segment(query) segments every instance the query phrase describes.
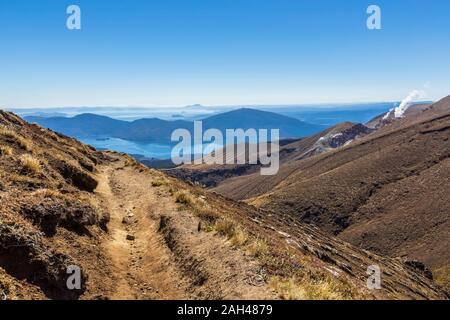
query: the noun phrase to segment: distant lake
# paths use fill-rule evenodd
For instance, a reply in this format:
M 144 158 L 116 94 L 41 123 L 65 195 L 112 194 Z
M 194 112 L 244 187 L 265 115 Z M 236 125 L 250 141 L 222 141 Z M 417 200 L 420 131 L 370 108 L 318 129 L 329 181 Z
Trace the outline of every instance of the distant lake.
M 168 145 L 153 143 L 140 143 L 121 139 L 117 138 L 104 138 L 100 139 L 90 138 L 82 138 L 78 140 L 80 140 L 84 143 L 88 144 L 98 149 L 105 150 L 112 150 L 126 153 L 131 154 L 137 154 L 142 155 L 149 158 L 164 159 L 169 159 L 171 155 L 172 146 Z
M 163 159 L 171 159 L 171 152 L 174 145 L 163 144 L 153 143 L 142 143 L 125 140 L 118 138 L 109 138 L 79 138 L 79 140 L 86 144 L 88 144 L 100 150 L 112 150 L 126 153 L 134 155 L 140 155 L 144 156 L 148 158 Z M 204 154 L 208 154 L 213 151 L 215 145 L 211 146 L 209 142 L 208 144 L 203 145 Z M 189 149 L 188 148 L 187 153 L 191 153 Z M 222 147 L 218 143 L 217 147 Z
M 258 109 L 277 113 L 292 117 L 313 124 L 331 126 L 341 122 L 348 121 L 359 123 L 364 123 L 392 108 L 397 103 L 389 102 L 381 102 L 377 103 L 349 104 L 273 106 L 254 106 Z M 205 107 L 196 105 L 186 108 L 111 108 L 106 107 L 90 108 L 64 108 L 50 109 L 40 108 L 20 109 L 12 110 L 23 116 L 31 115 L 44 116 L 73 116 L 82 113 L 89 112 L 129 121 L 142 118 L 149 118 L 156 117 L 169 120 L 182 119 L 201 119 L 213 114 L 231 110 L 238 107 Z M 170 159 L 172 149 L 175 144 L 147 143 L 137 142 L 109 137 L 75 137 L 83 142 L 102 150 L 113 150 L 135 155 L 141 155 L 148 158 L 163 159 Z M 204 154 L 210 153 L 212 149 L 204 150 Z

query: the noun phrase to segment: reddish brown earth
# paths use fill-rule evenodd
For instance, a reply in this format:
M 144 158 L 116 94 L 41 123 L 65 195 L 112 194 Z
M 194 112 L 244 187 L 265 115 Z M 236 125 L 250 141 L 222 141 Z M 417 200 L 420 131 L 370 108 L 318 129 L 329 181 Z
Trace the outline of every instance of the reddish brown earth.
M 312 224 L 355 245 L 384 255 L 422 261 L 435 272 L 440 282 L 449 287 L 450 251 L 450 200 L 449 164 L 450 146 L 450 96 L 432 105 L 416 105 L 409 108 L 404 119 L 389 119 L 381 124 L 383 114 L 369 122 L 367 126 L 378 129 L 374 132 L 362 132 L 346 142 L 334 146 L 328 141 L 328 147 L 323 148 L 319 143 L 320 138 L 355 129 L 349 123 L 338 126 L 314 136 L 283 146 L 280 170 L 276 176 L 261 176 L 258 171 L 223 179 L 210 190 L 236 200 L 242 200 L 261 208 L 288 213 L 300 221 Z M 204 173 L 206 169 L 191 167 L 183 170 L 191 170 L 191 180 Z
M 450 98 L 446 98 L 422 112 L 420 116 L 410 117 L 387 126 L 351 145 L 299 162 L 290 170 L 290 174 L 268 192 L 247 201 L 258 206 L 290 213 L 301 221 L 315 224 L 328 232 L 359 246 L 379 253 L 419 260 L 435 270 L 447 267 L 450 263 L 450 199 Z
M 126 155 L 110 152 L 99 152 L 74 140 L 27 123 L 11 113 L 0 112 L 0 291 L 9 299 L 301 299 L 445 299 L 449 296 L 422 272 L 419 265 L 375 254 L 328 235 L 314 227 L 305 225 L 282 211 L 268 211 L 227 199 L 140 165 Z M 83 273 L 83 288 L 77 291 L 68 290 L 66 269 L 70 265 L 80 266 Z M 370 290 L 366 287 L 367 267 L 376 264 L 382 269 L 382 290 Z
M 206 164 L 184 165 L 165 171 L 167 173 L 178 178 L 198 184 L 234 199 L 239 200 L 259 195 L 268 191 L 275 186 L 289 175 L 291 171 L 291 165 L 293 162 L 320 154 L 341 146 L 367 134 L 373 130 L 363 125 L 346 122 L 332 127 L 319 133 L 307 138 L 294 140 L 284 140 L 280 141 L 279 159 L 281 168 L 280 172 L 274 176 L 264 176 L 260 174 L 261 165 L 249 164 L 248 159 L 249 148 L 247 143 L 245 148 L 246 160 L 246 164 Z M 223 151 L 224 157 L 222 163 L 226 163 L 230 160 L 226 150 Z M 237 163 L 236 156 L 231 162 Z M 248 179 L 251 183 L 246 183 Z

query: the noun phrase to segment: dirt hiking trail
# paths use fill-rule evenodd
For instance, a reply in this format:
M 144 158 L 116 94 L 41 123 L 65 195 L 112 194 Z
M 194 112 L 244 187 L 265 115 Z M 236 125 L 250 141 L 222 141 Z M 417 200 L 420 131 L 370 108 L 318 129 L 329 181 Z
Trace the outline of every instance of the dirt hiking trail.
M 114 288 L 103 294 L 109 299 L 275 299 L 275 293 L 266 286 L 258 264 L 242 252 L 232 247 L 225 238 L 212 232 L 198 231 L 199 220 L 187 210 L 181 209 L 169 192 L 152 185 L 152 172 L 128 165 L 119 157 L 112 165 L 99 167 L 99 184 L 96 191 L 105 209 L 109 212 L 111 219 L 108 225 L 108 235 L 102 245 L 110 259 L 112 272 L 111 277 L 115 284 Z

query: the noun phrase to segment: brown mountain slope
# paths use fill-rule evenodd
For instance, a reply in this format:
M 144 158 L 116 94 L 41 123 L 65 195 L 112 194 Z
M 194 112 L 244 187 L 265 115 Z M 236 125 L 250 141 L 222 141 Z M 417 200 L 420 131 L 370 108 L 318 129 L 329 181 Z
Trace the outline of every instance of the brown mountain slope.
M 260 210 L 242 203 L 237 203 L 214 195 L 153 170 L 146 169 L 137 164 L 127 165 L 120 156 L 110 154 L 120 160 L 113 164 L 99 168 L 109 185 L 103 189 L 101 181 L 99 191 L 111 207 L 111 235 L 115 241 L 105 243 L 110 249 L 113 265 L 123 267 L 123 240 L 127 233 L 137 237 L 131 245 L 130 267 L 116 273 L 123 278 L 121 293 L 136 290 L 134 283 L 149 283 L 161 292 L 153 297 L 178 298 L 264 298 L 337 299 L 360 298 L 445 298 L 420 271 L 409 266 L 399 259 L 387 259 L 353 247 L 342 241 L 329 237 L 317 229 L 296 223 L 288 216 Z M 365 286 L 367 265 L 379 265 L 385 274 L 383 291 L 371 292 Z M 175 284 L 179 291 L 172 292 Z M 139 294 L 134 293 L 134 298 L 140 298 Z M 123 224 L 124 214 L 128 220 Z M 131 276 L 131 280 L 124 280 Z
M 449 297 L 412 263 L 406 264 L 400 259 L 385 258 L 354 247 L 343 241 L 331 237 L 313 227 L 300 224 L 287 215 L 258 209 L 220 197 L 138 164 L 123 154 L 96 151 L 71 139 L 26 123 L 11 113 L 0 112 L 0 200 L 0 293 L 11 299 L 37 298 L 72 299 L 181 299 L 255 299 L 286 298 L 309 299 L 391 298 L 404 299 L 444 299 Z M 68 265 L 80 266 L 83 273 L 83 288 L 77 291 L 68 290 L 66 286 Z M 366 288 L 366 270 L 369 265 L 378 265 L 382 271 L 382 290 L 372 290 Z
M 290 141 L 286 140 L 280 142 L 279 160 L 281 169 L 276 176 L 262 176 L 260 173 L 260 165 L 253 165 L 247 164 L 241 165 L 237 164 L 231 165 L 210 165 L 206 164 L 196 165 L 185 165 L 165 171 L 170 175 L 205 186 L 216 192 L 236 200 L 240 200 L 256 196 L 269 191 L 286 178 L 295 168 L 295 164 L 300 160 L 320 154 L 349 143 L 371 132 L 372 130 L 360 124 L 356 124 L 349 122 L 336 125 L 310 137 L 298 140 Z
M 414 259 L 418 259 L 435 269 L 447 266 L 450 262 L 450 253 L 448 249 L 450 242 L 450 203 L 448 195 L 450 188 L 450 98 L 446 98 L 430 107 L 429 112 L 424 112 L 418 117 L 405 119 L 385 127 L 353 144 L 300 162 L 293 173 L 269 193 L 250 200 L 251 203 L 261 207 L 291 213 L 301 221 L 312 223 L 361 247 L 392 256 L 407 256 Z
M 172 174 L 186 180 L 197 182 L 211 188 L 216 192 L 236 200 L 243 200 L 259 196 L 270 191 L 301 167 L 301 160 L 347 145 L 387 125 L 392 129 L 419 121 L 425 116 L 436 115 L 446 110 L 446 105 L 437 103 L 432 106 L 428 104 L 416 104 L 407 109 L 404 119 L 395 119 L 392 115 L 388 120 L 383 120 L 385 113 L 381 114 L 365 124 L 342 123 L 321 132 L 313 136 L 284 145 L 280 149 L 280 170 L 276 176 L 261 176 L 254 167 L 246 165 L 245 170 L 239 166 L 222 165 L 213 167 L 209 166 L 185 166 L 168 171 Z M 203 182 L 209 182 L 211 175 L 215 177 L 212 184 Z

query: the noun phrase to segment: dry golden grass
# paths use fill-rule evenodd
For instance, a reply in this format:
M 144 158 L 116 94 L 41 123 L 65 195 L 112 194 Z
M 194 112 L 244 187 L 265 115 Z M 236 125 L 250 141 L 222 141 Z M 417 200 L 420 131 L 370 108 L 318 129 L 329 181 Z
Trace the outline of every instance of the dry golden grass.
M 22 137 L 19 136 L 17 140 L 16 138 L 16 141 L 22 149 L 27 150 L 25 151 L 32 152 L 33 150 L 33 146 L 31 141 Z
M 267 244 L 265 240 L 258 238 L 255 239 L 254 238 L 246 248 L 249 253 L 253 256 L 258 257 L 262 257 L 268 253 L 269 249 Z
M 0 128 L 0 135 L 9 138 L 13 140 L 23 149 L 29 152 L 33 151 L 33 148 L 32 143 L 30 140 L 26 139 L 18 134 L 14 131 L 4 126 Z
M 57 134 L 51 131 L 50 131 L 43 129 L 42 128 L 41 132 L 45 133 L 53 140 L 57 142 L 60 142 L 60 139 Z
M 449 292 L 450 292 L 450 266 L 446 266 L 436 270 L 433 270 L 433 275 L 435 282 L 444 288 Z
M 280 298 L 286 300 L 343 300 L 350 299 L 351 295 L 346 286 L 328 277 L 318 280 L 306 277 L 301 280 L 294 278 L 286 279 L 282 279 L 278 277 L 272 277 L 269 281 L 269 286 L 279 293 Z
M 11 147 L 7 146 L 0 145 L 0 156 L 11 156 L 13 153 L 13 149 Z
M 240 227 L 236 227 L 234 231 L 234 235 L 230 238 L 230 241 L 233 246 L 240 247 L 244 246 L 248 241 L 248 236 L 246 232 L 241 228 Z
M 16 132 L 4 126 L 0 126 L 0 135 L 5 137 L 14 139 L 18 136 Z
M 228 217 L 223 217 L 220 213 L 213 210 L 204 208 L 206 201 L 201 199 L 197 201 L 188 200 L 189 204 L 193 207 L 194 214 L 202 220 L 207 222 L 206 229 L 208 231 L 215 231 L 221 235 L 225 236 L 233 246 L 242 248 L 255 257 L 262 257 L 268 253 L 269 249 L 265 240 L 251 236 L 239 223 Z M 187 193 L 179 192 L 178 191 L 177 196 L 182 195 L 182 199 L 184 202 L 184 195 Z M 202 206 L 197 205 L 202 202 Z M 192 196 L 188 196 L 192 199 Z
M 26 172 L 21 173 L 23 174 L 18 174 L 10 173 L 5 177 L 5 181 L 6 180 L 21 184 L 37 184 L 41 182 L 41 180 L 32 176 L 26 175 L 22 175 Z
M 185 205 L 192 205 L 194 204 L 194 200 L 192 196 L 186 192 L 176 192 L 175 195 L 176 203 L 182 204 Z
M 153 180 L 151 183 L 152 186 L 155 187 L 163 186 L 168 184 L 167 180 L 163 179 L 155 179 L 157 180 Z
M 235 234 L 235 224 L 232 220 L 225 218 L 220 218 L 215 224 L 215 229 L 217 232 L 230 238 Z
M 219 233 L 227 237 L 230 241 L 232 245 L 238 247 L 242 247 L 249 243 L 249 245 L 254 244 L 250 240 L 248 233 L 239 225 L 230 219 L 226 218 L 220 218 L 215 222 L 214 226 L 214 230 Z
M 33 192 L 33 195 L 37 196 L 41 196 L 45 198 L 62 198 L 63 196 L 58 190 L 45 188 L 46 189 L 40 189 Z
M 126 159 L 124 165 L 126 167 L 130 166 L 134 166 L 137 165 L 137 161 L 133 158 L 129 156 L 126 156 Z
M 41 169 L 40 163 L 37 159 L 30 155 L 26 154 L 25 154 L 21 156 L 20 156 L 19 160 L 21 165 L 22 165 L 23 172 L 28 175 L 35 175 L 39 173 L 40 173 Z
M 167 190 L 168 193 L 172 196 L 176 194 L 177 193 L 177 189 L 173 188 L 174 187 L 169 187 Z

